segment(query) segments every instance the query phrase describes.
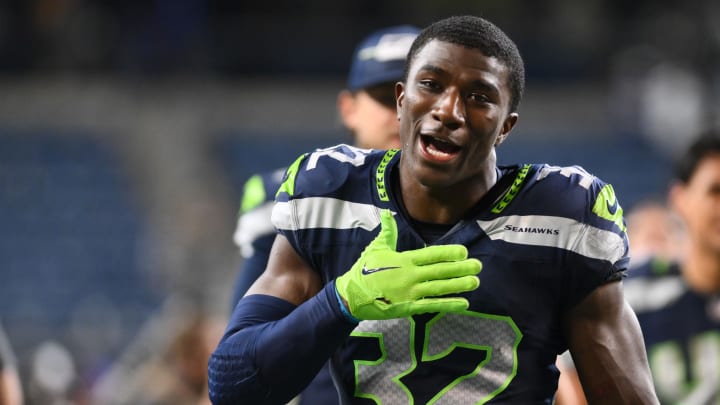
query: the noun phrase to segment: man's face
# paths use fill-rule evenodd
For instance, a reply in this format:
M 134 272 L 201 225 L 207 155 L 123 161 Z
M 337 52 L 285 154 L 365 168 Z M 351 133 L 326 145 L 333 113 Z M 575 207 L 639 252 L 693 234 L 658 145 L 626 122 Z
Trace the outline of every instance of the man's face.
M 495 166 L 494 147 L 502 142 L 515 124 L 518 115 L 508 111 L 511 94 L 507 81 L 509 73 L 505 65 L 495 58 L 486 57 L 478 50 L 436 40 L 432 40 L 420 50 L 412 62 L 406 83 L 396 85 L 404 166 L 424 185 L 431 187 L 445 187 L 463 183 L 472 184 Z
M 671 199 L 673 206 L 685 222 L 688 234 L 692 237 L 693 243 L 699 244 L 703 247 L 713 250 L 720 254 L 720 154 L 712 154 L 702 159 L 695 172 L 688 183 L 675 185 L 671 192 Z
M 353 134 L 355 146 L 372 149 L 388 149 L 400 147 L 399 128 L 395 106 L 394 83 L 388 83 L 352 93 L 345 91 L 340 94 L 338 100 L 338 105 L 343 123 Z
M 650 257 L 658 257 L 668 260 L 677 260 L 683 252 L 685 235 L 679 219 L 670 209 L 660 204 L 649 204 L 632 209 L 626 217 L 627 225 L 627 233 L 630 243 L 630 249 L 631 257 L 634 263 L 639 263 Z

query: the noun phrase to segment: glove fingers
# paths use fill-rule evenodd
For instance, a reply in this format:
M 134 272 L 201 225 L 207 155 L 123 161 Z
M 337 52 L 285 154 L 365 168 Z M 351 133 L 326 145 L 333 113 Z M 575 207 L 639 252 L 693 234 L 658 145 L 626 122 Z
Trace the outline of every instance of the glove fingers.
M 463 298 L 428 298 L 426 299 L 418 300 L 412 304 L 408 315 L 424 313 L 447 312 L 462 312 L 468 310 L 469 304 L 467 300 Z
M 401 254 L 408 257 L 415 265 L 422 265 L 441 262 L 446 262 L 457 261 L 466 259 L 468 255 L 467 248 L 462 245 L 452 244 L 454 245 L 436 245 L 414 250 L 402 252 Z
M 449 279 L 428 281 L 417 285 L 412 288 L 411 293 L 413 299 L 424 297 L 434 297 L 457 294 L 460 293 L 475 290 L 480 284 L 479 277 L 472 275 Z
M 460 261 L 429 264 L 424 266 L 419 266 L 413 269 L 413 279 L 417 281 L 424 281 L 448 279 L 465 276 L 476 275 L 482 270 L 482 265 L 480 261 L 474 258 Z

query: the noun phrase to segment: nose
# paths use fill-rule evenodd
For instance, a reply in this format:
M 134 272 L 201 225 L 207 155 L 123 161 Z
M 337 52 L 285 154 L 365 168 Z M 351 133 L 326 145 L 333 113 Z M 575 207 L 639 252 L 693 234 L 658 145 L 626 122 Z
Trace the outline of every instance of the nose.
M 442 124 L 450 129 L 456 129 L 465 124 L 465 115 L 464 106 L 459 91 L 455 88 L 450 87 L 445 90 L 435 103 L 432 114 L 434 119 L 441 122 Z

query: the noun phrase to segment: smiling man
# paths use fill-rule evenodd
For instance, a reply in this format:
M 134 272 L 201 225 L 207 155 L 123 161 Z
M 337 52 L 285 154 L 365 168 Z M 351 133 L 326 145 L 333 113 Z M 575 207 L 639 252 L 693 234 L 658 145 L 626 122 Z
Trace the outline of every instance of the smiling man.
M 516 45 L 497 27 L 483 18 L 464 16 L 444 19 L 424 29 L 410 47 L 403 81 L 395 85 L 402 150 L 371 151 L 340 145 L 300 156 L 288 169 L 273 210 L 273 222 L 279 232 L 266 270 L 236 306 L 226 333 L 211 358 L 209 368 L 210 396 L 215 404 L 281 404 L 296 395 L 328 359 L 342 404 L 476 404 L 481 403 L 552 404 L 559 374 L 555 366 L 556 354 L 571 350 L 586 391 L 593 404 L 656 404 L 637 318 L 625 303 L 620 282 L 628 263 L 626 230 L 621 210 L 611 186 L 578 167 L 557 167 L 539 163 L 497 167 L 495 151 L 515 127 L 524 86 L 524 66 Z

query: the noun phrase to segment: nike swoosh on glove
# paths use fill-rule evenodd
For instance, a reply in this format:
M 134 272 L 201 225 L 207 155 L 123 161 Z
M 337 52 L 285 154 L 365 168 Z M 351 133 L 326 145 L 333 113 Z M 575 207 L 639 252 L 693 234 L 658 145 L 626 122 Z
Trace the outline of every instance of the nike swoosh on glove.
M 414 314 L 434 312 L 460 312 L 466 310 L 469 305 L 467 299 L 453 295 L 477 289 L 480 282 L 477 276 L 482 267 L 480 260 L 468 257 L 466 246 L 456 244 L 450 245 L 437 245 L 409 251 L 397 252 L 397 225 L 390 210 L 381 210 L 381 232 L 365 249 L 350 270 L 336 279 L 336 289 L 344 309 L 357 320 L 378 320 L 408 317 Z

